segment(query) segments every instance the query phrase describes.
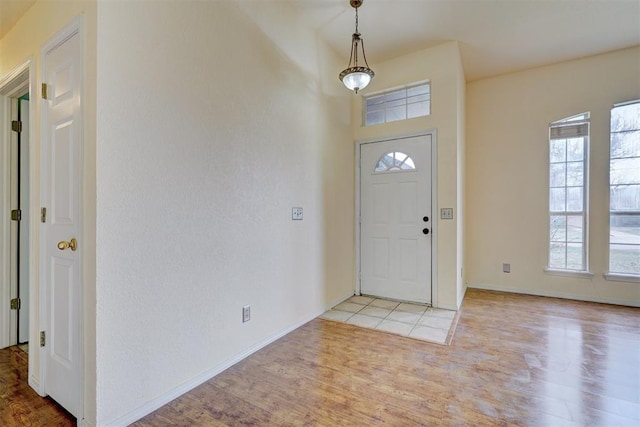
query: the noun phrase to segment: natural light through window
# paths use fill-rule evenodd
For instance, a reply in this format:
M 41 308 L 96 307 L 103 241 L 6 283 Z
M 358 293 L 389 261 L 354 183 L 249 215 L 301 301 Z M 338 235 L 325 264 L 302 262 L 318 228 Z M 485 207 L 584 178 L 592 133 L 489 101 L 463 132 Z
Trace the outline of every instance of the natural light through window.
M 587 180 L 587 161 L 589 130 L 589 112 L 550 123 L 549 154 L 549 244 L 548 265 L 550 269 L 587 272 L 587 241 L 586 236 L 587 214 L 586 210 Z
M 407 154 L 400 152 L 389 152 L 380 158 L 376 165 L 375 170 L 376 173 L 392 172 L 397 171 L 404 171 L 415 170 L 415 165 L 413 160 Z
M 633 102 L 617 105 L 611 111 L 610 156 L 609 182 L 610 186 L 609 271 L 613 273 L 635 275 L 640 275 L 640 100 Z
M 364 118 L 366 126 L 430 115 L 430 83 L 422 83 L 417 85 L 375 94 L 364 98 Z

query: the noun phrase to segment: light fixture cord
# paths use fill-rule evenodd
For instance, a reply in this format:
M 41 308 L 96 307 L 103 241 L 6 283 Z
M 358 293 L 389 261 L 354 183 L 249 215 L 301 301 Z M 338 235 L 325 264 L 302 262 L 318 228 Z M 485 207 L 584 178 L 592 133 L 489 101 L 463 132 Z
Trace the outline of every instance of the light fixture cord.
M 369 68 L 369 66 L 366 58 L 366 54 L 364 50 L 364 42 L 358 30 L 359 19 L 358 12 L 358 7 L 354 7 L 355 11 L 355 32 L 352 38 L 352 46 L 351 50 L 349 63 L 348 68 L 351 68 L 352 63 L 354 67 L 358 67 L 358 44 L 361 43 L 362 45 L 362 55 L 365 62 L 366 67 Z
M 358 33 L 358 9 L 356 6 L 355 11 L 355 32 Z
M 365 62 L 366 67 L 369 68 L 364 47 L 364 40 L 359 36 L 361 36 L 358 30 L 359 19 L 358 12 L 358 6 L 355 9 L 355 34 L 357 35 L 357 39 L 354 40 L 352 52 L 351 57 L 355 58 L 354 66 L 358 67 L 358 54 L 357 50 L 358 46 L 358 42 L 362 44 L 362 55 Z M 351 58 L 350 59 L 349 64 L 351 64 Z

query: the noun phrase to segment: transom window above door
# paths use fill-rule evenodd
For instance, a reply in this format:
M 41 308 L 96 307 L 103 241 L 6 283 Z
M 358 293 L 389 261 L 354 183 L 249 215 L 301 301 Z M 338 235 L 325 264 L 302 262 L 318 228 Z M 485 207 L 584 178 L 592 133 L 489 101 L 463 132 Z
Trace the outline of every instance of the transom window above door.
M 389 152 L 382 156 L 378 161 L 375 168 L 374 173 L 380 173 L 416 170 L 415 164 L 412 158 L 406 154 L 401 152 Z
M 368 126 L 425 116 L 430 116 L 430 103 L 431 99 L 429 82 L 423 82 L 406 87 L 388 90 L 376 93 L 363 98 L 363 113 L 364 125 Z

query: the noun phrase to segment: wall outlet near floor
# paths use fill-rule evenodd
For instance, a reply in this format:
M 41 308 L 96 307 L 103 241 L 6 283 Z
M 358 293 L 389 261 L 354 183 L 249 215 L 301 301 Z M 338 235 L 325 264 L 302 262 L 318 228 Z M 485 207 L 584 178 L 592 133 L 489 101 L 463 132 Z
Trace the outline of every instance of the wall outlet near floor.
M 251 317 L 251 309 L 250 305 L 245 305 L 247 306 L 243 306 L 242 311 L 242 315 L 243 323 L 250 321 Z
M 510 264 L 508 263 L 503 263 L 503 272 L 506 273 L 510 273 Z

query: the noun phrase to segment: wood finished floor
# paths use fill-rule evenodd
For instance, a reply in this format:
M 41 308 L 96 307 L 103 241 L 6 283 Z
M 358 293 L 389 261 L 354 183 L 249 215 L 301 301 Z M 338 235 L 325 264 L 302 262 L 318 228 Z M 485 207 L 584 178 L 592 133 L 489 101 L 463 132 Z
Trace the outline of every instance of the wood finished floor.
M 40 397 L 28 384 L 28 355 L 17 346 L 14 346 L 0 350 L 0 426 L 67 427 L 76 425 L 76 419 L 50 399 Z
M 289 425 L 358 426 L 466 425 L 589 426 L 640 426 L 640 309 L 469 289 L 462 307 L 455 336 L 449 347 L 321 319 L 312 321 L 134 424 L 138 427 L 157 426 Z M 21 420 L 16 414 L 51 411 L 51 402 L 41 399 L 36 403 L 26 403 L 10 370 L 16 369 L 26 382 L 26 368 L 5 368 L 7 349 L 0 351 L 0 410 L 0 426 Z M 67 419 L 41 415 L 42 424 L 32 417 L 25 425 L 70 425 Z
M 350 426 L 384 425 L 397 426 L 423 425 L 640 426 L 640 309 L 469 289 L 465 298 L 452 346 L 441 346 L 385 333 L 321 319 L 312 321 L 136 423 L 137 427 L 177 425 L 305 425 Z

